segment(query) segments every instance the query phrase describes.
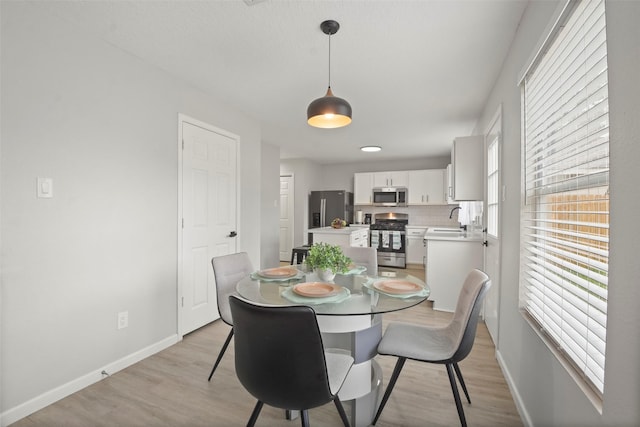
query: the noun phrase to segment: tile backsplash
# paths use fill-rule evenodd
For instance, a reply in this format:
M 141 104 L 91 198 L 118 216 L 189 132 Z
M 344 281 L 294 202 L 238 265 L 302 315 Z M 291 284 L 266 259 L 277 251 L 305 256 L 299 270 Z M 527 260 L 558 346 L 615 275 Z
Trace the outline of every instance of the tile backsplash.
M 457 219 L 459 210 L 456 210 L 453 214 L 452 219 L 448 219 L 452 209 L 459 205 L 443 205 L 399 207 L 382 207 L 364 206 L 356 205 L 354 208 L 355 211 L 362 210 L 363 214 L 371 213 L 373 218 L 378 213 L 394 212 L 397 213 L 405 213 L 409 215 L 409 225 L 420 225 L 448 227 L 459 227 L 459 223 Z

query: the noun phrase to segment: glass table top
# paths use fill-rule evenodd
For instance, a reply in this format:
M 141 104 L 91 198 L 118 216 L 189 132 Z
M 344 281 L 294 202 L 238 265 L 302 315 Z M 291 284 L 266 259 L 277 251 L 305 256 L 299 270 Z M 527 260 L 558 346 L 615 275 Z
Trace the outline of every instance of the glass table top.
M 364 272 L 359 274 L 337 274 L 332 281 L 321 280 L 315 273 L 306 271 L 303 265 L 289 267 L 295 269 L 295 277 L 278 279 L 263 277 L 257 272 L 240 280 L 236 288 L 239 295 L 252 302 L 271 305 L 310 305 L 318 315 L 361 315 L 385 313 L 409 308 L 426 300 L 430 292 L 429 287 L 420 279 L 401 271 L 380 269 L 375 276 L 368 275 Z

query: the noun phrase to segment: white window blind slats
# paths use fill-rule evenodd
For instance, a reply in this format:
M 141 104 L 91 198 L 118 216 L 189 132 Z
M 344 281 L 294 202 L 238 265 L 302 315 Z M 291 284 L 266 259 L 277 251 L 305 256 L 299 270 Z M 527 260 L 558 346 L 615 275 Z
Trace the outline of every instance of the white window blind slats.
M 528 280 L 530 301 L 535 303 L 528 312 L 545 325 L 544 330 L 549 334 L 560 344 L 561 349 L 571 356 L 572 360 L 579 365 L 587 377 L 594 381 L 592 377 L 594 373 L 603 375 L 604 371 L 605 350 L 606 346 L 604 338 L 606 334 L 604 327 L 586 319 L 583 312 L 571 308 L 558 293 L 563 291 L 558 287 L 543 285 L 542 281 L 548 284 L 548 280 L 533 277 Z
M 541 250 L 536 254 L 542 258 L 553 262 L 568 268 L 573 267 L 575 271 L 584 277 L 595 281 L 600 285 L 608 285 L 608 278 L 606 275 L 608 271 L 607 263 L 579 254 L 582 253 L 591 253 L 584 251 L 572 251 L 566 249 L 573 249 L 569 246 L 565 247 L 556 245 L 550 245 L 544 238 L 539 241 L 532 241 L 531 246 Z M 577 278 L 575 283 L 582 284 L 583 280 L 581 278 Z M 606 291 L 602 291 L 601 296 L 606 298 Z M 570 258 L 570 262 L 563 261 Z M 588 266 L 588 268 L 584 268 L 580 266 Z M 600 293 L 596 289 L 594 292 Z
M 563 306 L 561 298 L 553 298 L 553 295 L 548 293 L 544 294 L 540 293 L 540 287 L 531 286 L 536 294 L 534 298 L 541 302 L 544 300 L 545 304 L 539 304 L 533 314 L 537 318 L 547 320 L 548 327 L 545 331 L 551 331 L 555 339 L 565 344 L 574 354 L 579 355 L 579 359 L 583 361 L 590 359 L 601 369 L 604 367 L 604 359 L 605 341 L 599 338 L 593 330 L 594 328 L 587 329 L 583 319 L 578 319 L 571 316 L 570 311 Z M 601 330 L 605 328 L 600 327 Z
M 603 40 L 606 36 L 603 19 L 600 26 L 597 30 L 599 34 L 594 34 L 592 38 L 597 39 L 598 46 L 594 46 L 589 50 L 580 50 L 578 44 L 587 44 L 591 41 L 583 38 L 575 40 L 575 45 L 568 48 L 568 52 L 559 53 L 553 58 L 554 64 L 548 64 L 554 67 L 546 69 L 543 62 L 540 67 L 548 71 L 544 74 L 527 79 L 527 85 L 534 94 L 527 101 L 527 108 L 530 109 L 531 129 L 532 135 L 537 135 L 541 133 L 541 128 L 545 128 L 548 124 L 545 120 L 553 117 L 557 117 L 567 105 L 571 106 L 577 104 L 576 96 L 580 95 L 582 88 L 595 79 L 594 75 L 602 74 L 602 67 L 597 67 L 606 56 L 606 45 Z M 562 72 L 562 79 L 558 78 Z M 550 120 L 555 123 L 558 120 Z M 550 56 L 554 52 L 549 52 Z
M 527 77 L 530 82 L 535 85 L 538 82 L 548 82 L 553 76 L 558 74 L 560 70 L 567 70 L 565 76 L 571 74 L 571 66 L 565 65 L 580 53 L 593 51 L 595 44 L 591 42 L 597 35 L 601 34 L 605 26 L 604 14 L 600 13 L 598 4 L 594 2 L 588 9 L 584 8 L 579 12 L 580 16 L 574 15 L 571 19 L 575 22 L 580 22 L 579 26 L 574 26 L 570 27 L 566 24 L 563 31 L 559 33 L 555 43 L 548 49 L 547 54 L 540 59 L 539 69 Z M 535 87 L 537 97 L 538 96 L 550 97 L 550 93 L 543 93 Z M 553 83 L 557 85 L 560 83 L 554 81 Z M 536 99 L 535 95 L 532 99 Z
M 589 246 L 583 244 L 577 243 L 573 240 L 567 240 L 556 238 L 550 236 L 559 235 L 570 236 L 571 234 L 576 235 L 578 233 L 557 233 L 552 229 L 537 227 L 530 227 L 530 228 L 539 232 L 529 234 L 530 237 L 539 241 L 544 241 L 550 244 L 565 246 L 573 250 L 591 253 L 598 255 L 603 258 L 608 258 L 608 251 L 600 249 L 596 246 L 591 245 Z M 595 260 L 591 260 L 594 266 L 596 266 L 606 271 L 608 268 L 608 264 L 603 262 L 599 262 Z M 601 238 L 591 239 L 595 242 L 608 242 L 608 238 L 601 239 Z M 589 236 L 590 239 L 598 236 Z
M 521 259 L 521 306 L 600 395 L 603 390 L 606 346 L 609 240 L 609 149 L 608 84 L 605 5 L 602 1 L 577 1 L 570 15 L 524 78 L 523 89 L 523 119 L 524 131 L 523 184 L 525 200 L 522 210 Z
M 567 111 L 576 111 L 576 105 L 583 101 L 585 94 L 583 89 L 592 82 L 602 84 L 602 80 L 597 77 L 603 75 L 606 79 L 606 45 L 603 40 L 599 40 L 600 44 L 599 48 L 593 52 L 577 52 L 581 54 L 580 61 L 574 56 L 559 56 L 558 60 L 564 61 L 556 65 L 562 68 L 565 74 L 564 78 L 559 78 L 559 70 L 555 69 L 547 75 L 527 80 L 527 86 L 533 95 L 527 99 L 527 104 L 530 133 L 534 143 L 537 136 L 545 133 L 544 129 L 556 128 L 559 121 L 566 115 Z M 601 38 L 605 38 L 604 19 L 600 30 Z M 564 67 L 568 61 L 573 61 L 569 70 Z
M 532 115 L 537 118 L 548 114 L 540 108 L 546 105 L 551 105 L 546 102 L 551 94 L 561 91 L 559 96 L 554 96 L 554 102 L 558 105 L 563 102 L 570 103 L 572 97 L 581 90 L 580 86 L 584 78 L 591 80 L 593 73 L 600 73 L 602 69 L 596 66 L 606 55 L 606 46 L 605 42 L 606 36 L 604 29 L 604 21 L 602 21 L 601 26 L 597 29 L 598 33 L 594 35 L 592 40 L 579 39 L 580 44 L 591 43 L 585 50 L 578 52 L 568 52 L 566 56 L 558 55 L 553 69 L 549 69 L 547 75 L 528 79 L 528 86 L 537 93 L 529 101 L 532 108 Z M 565 74 L 562 83 L 552 79 L 558 75 L 560 69 Z M 537 127 L 542 123 L 536 123 L 532 129 L 535 135 Z
M 568 266 L 555 262 L 559 259 L 547 254 L 543 257 L 539 256 L 542 251 L 531 249 L 528 259 L 530 262 L 528 266 L 554 283 L 561 281 L 568 286 L 567 291 L 572 292 L 585 300 L 589 300 L 593 307 L 603 312 L 606 312 L 606 304 L 601 303 L 596 300 L 590 300 L 591 296 L 597 297 L 606 303 L 607 291 L 601 284 L 594 284 L 592 281 L 586 280 L 577 275 L 571 276 L 567 275 L 565 268 Z

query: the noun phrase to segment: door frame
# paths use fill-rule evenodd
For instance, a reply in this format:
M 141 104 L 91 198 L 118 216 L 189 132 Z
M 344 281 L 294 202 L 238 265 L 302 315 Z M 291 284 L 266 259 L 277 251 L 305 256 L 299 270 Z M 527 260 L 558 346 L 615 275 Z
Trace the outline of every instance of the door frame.
M 499 346 L 500 326 L 501 291 L 502 285 L 501 281 L 502 251 L 503 219 L 502 221 L 504 196 L 503 167 L 502 149 L 503 141 L 503 111 L 502 104 L 499 104 L 496 111 L 487 125 L 484 132 L 484 147 L 483 152 L 484 174 L 483 178 L 484 182 L 484 202 L 483 211 L 488 213 L 487 206 L 488 199 L 487 176 L 487 151 L 490 142 L 487 137 L 493 129 L 497 127 L 499 133 L 498 142 L 498 202 L 498 220 L 497 224 L 498 234 L 498 238 L 490 237 L 485 230 L 484 237 L 486 242 L 493 241 L 497 241 L 498 248 L 497 259 L 498 261 L 495 281 L 497 284 L 493 290 L 497 292 L 497 315 L 495 337 L 490 334 L 496 348 Z M 487 251 L 489 247 L 487 244 L 484 249 L 483 269 L 487 271 Z M 487 230 L 487 224 L 488 216 L 485 214 L 483 219 L 484 223 L 483 229 Z M 486 323 L 486 313 L 483 313 L 483 317 Z
M 178 129 L 177 148 L 178 152 L 177 201 L 177 221 L 176 225 L 177 235 L 177 253 L 176 302 L 177 334 L 178 340 L 181 340 L 185 334 L 184 329 L 182 303 L 183 287 L 183 265 L 184 261 L 182 256 L 183 246 L 183 146 L 183 123 L 188 123 L 219 134 L 234 140 L 236 143 L 236 216 L 235 220 L 238 237 L 236 237 L 236 250 L 242 247 L 241 243 L 240 202 L 241 198 L 240 167 L 241 163 L 240 158 L 240 137 L 230 132 L 194 118 L 182 113 L 178 113 Z
M 291 222 L 290 245 L 292 250 L 295 246 L 294 244 L 295 240 L 295 222 L 296 224 L 295 217 L 295 175 L 291 172 L 290 172 L 280 174 L 280 180 L 284 177 L 291 177 L 292 188 L 290 193 L 293 201 L 291 212 Z M 279 252 L 282 252 L 281 248 L 279 248 Z

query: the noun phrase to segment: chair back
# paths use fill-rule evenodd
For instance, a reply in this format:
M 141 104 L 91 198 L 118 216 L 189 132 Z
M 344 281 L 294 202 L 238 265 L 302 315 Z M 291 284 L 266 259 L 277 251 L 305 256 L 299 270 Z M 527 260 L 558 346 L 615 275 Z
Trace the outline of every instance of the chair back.
M 378 271 L 377 250 L 373 247 L 360 247 L 342 246 L 343 253 L 355 263 L 359 265 L 364 265 L 367 269 L 366 273 L 372 276 L 376 276 Z
M 471 351 L 475 338 L 480 310 L 482 306 L 482 302 L 491 284 L 489 277 L 483 272 L 477 269 L 473 269 L 467 276 L 460 292 L 453 318 L 449 325 L 451 337 L 455 337 L 457 343 L 456 350 L 451 359 L 454 363 L 463 360 Z
M 232 295 L 229 299 L 234 323 L 234 334 L 235 367 L 238 378 L 247 391 L 260 401 L 277 408 L 296 410 L 310 409 L 330 402 L 334 397 L 330 390 L 323 345 L 314 310 L 307 306 L 265 306 L 253 304 Z
M 236 292 L 236 284 L 244 277 L 252 273 L 253 269 L 251 262 L 246 252 L 236 253 L 212 258 L 212 264 L 216 285 L 217 306 L 221 319 L 228 325 L 233 326 L 231 312 L 229 306 L 228 297 Z

